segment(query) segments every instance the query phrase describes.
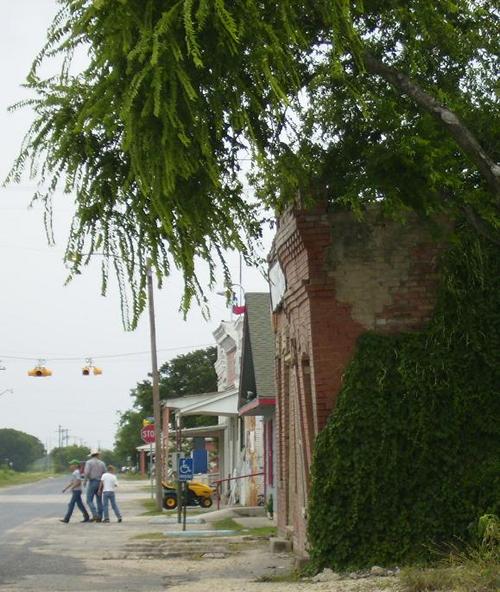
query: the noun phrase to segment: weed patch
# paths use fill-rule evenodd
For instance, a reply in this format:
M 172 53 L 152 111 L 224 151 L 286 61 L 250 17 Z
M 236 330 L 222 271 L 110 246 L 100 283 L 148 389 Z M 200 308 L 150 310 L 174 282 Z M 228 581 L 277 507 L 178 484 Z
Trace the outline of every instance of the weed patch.
M 427 568 L 408 567 L 402 570 L 401 576 L 402 592 L 429 592 L 450 590 L 454 592 L 497 592 L 500 588 L 500 554 L 498 549 L 469 548 L 464 551 L 452 550 L 449 555 L 436 566 Z
M 242 531 L 246 529 L 241 525 L 236 522 L 231 518 L 224 518 L 213 523 L 214 528 L 220 530 L 229 530 Z
M 150 532 L 148 533 L 143 533 L 136 535 L 135 535 L 130 539 L 139 540 L 161 540 L 166 539 L 165 535 L 162 533 L 154 532 Z
M 141 515 L 145 516 L 149 515 L 150 516 L 156 516 L 163 515 L 163 511 L 158 511 L 157 508 L 155 500 L 147 499 L 143 499 L 145 500 L 141 500 L 141 504 L 142 504 L 146 511 L 141 514 Z
M 31 483 L 50 477 L 53 473 L 45 472 L 17 472 L 9 470 L 0 469 L 0 487 L 5 487 L 13 485 L 17 485 Z

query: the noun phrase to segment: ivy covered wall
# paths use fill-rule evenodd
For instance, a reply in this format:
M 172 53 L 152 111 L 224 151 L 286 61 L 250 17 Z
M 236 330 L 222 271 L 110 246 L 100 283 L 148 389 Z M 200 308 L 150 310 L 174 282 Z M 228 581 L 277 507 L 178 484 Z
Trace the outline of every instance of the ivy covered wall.
M 500 249 L 463 231 L 443 257 L 440 295 L 432 320 L 424 331 L 391 336 L 364 334 L 359 340 L 356 354 L 346 373 L 336 407 L 315 445 L 309 508 L 308 533 L 312 564 L 317 567 L 329 566 L 335 569 L 353 568 L 377 564 L 397 564 L 428 557 L 434 545 L 467 537 L 467 526 L 485 512 L 498 512 L 500 498 Z

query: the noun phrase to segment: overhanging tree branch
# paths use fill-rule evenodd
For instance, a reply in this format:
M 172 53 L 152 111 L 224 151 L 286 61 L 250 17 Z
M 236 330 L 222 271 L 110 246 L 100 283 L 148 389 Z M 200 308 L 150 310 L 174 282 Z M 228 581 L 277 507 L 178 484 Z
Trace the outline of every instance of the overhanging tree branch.
M 494 196 L 497 204 L 500 205 L 500 165 L 494 162 L 485 151 L 469 129 L 452 110 L 442 104 L 407 76 L 394 68 L 388 66 L 366 51 L 364 57 L 364 62 L 367 72 L 381 76 L 385 80 L 409 96 L 421 107 L 431 114 L 446 130 L 454 139 L 463 152 L 475 163 L 479 171 L 486 181 L 491 192 Z

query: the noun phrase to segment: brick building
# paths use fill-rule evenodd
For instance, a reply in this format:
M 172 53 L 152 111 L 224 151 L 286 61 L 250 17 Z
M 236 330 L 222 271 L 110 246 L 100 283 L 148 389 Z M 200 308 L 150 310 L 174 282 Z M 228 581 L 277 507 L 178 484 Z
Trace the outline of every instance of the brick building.
M 376 211 L 369 212 L 364 222 L 359 222 L 348 212 L 329 213 L 323 206 L 313 211 L 291 209 L 282 216 L 269 258 L 271 291 L 276 357 L 278 456 L 277 492 L 278 526 L 280 534 L 291 538 L 296 553 L 306 554 L 306 536 L 309 477 L 315 437 L 325 424 L 341 387 L 343 373 L 353 355 L 357 338 L 366 331 L 389 333 L 420 329 L 427 322 L 435 304 L 438 275 L 437 256 L 442 248 L 424 224 L 413 218 L 405 224 L 380 219 Z

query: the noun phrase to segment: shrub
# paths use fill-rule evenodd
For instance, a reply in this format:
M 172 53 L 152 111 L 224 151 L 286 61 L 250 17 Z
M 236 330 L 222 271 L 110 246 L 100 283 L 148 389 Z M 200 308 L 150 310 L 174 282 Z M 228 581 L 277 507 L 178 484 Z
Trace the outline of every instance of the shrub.
M 424 332 L 394 336 L 366 334 L 360 338 L 356 354 L 347 371 L 337 405 L 327 425 L 317 438 L 313 463 L 308 527 L 312 563 L 317 568 L 329 566 L 335 569 L 381 564 L 392 564 L 430 558 L 429 547 L 455 538 L 466 539 L 468 525 L 484 514 L 498 512 L 499 495 L 500 429 L 500 260 L 498 248 L 464 232 L 446 254 L 442 263 L 442 286 L 438 303 L 429 327 Z

